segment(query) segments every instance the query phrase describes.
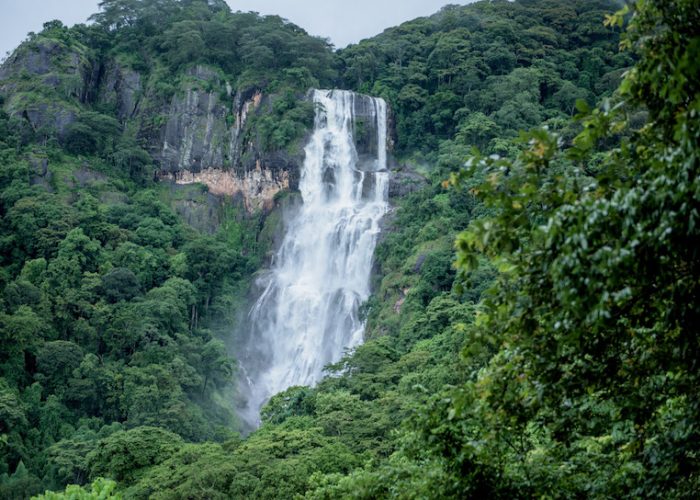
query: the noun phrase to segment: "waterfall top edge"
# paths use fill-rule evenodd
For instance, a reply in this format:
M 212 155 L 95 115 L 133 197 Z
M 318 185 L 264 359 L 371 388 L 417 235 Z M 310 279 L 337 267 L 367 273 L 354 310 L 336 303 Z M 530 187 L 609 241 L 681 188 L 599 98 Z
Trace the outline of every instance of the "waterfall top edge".
M 321 89 L 313 88 L 309 90 L 309 94 L 312 95 L 315 93 L 319 93 L 324 95 L 328 97 L 336 93 L 341 94 L 352 95 L 365 98 L 371 99 L 375 99 L 385 101 L 382 97 L 365 94 L 345 89 Z

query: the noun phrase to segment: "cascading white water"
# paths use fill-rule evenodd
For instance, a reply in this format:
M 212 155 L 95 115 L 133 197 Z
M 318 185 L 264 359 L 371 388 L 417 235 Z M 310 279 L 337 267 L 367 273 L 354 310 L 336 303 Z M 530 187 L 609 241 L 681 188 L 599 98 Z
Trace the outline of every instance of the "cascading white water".
M 305 148 L 306 154 L 299 185 L 303 203 L 288 225 L 283 241 L 275 256 L 270 270 L 259 284 L 263 290 L 249 313 L 250 340 L 264 359 L 256 361 L 255 369 L 244 368 L 248 375 L 248 403 L 241 415 L 251 424 L 257 423 L 260 407 L 273 395 L 294 385 L 314 385 L 322 376 L 324 366 L 341 358 L 345 350 L 363 342 L 364 323 L 358 315 L 359 306 L 370 296 L 370 275 L 380 220 L 387 210 L 388 176 L 386 168 L 386 105 L 383 100 L 338 90 L 314 90 L 313 95 L 316 111 L 314 132 Z M 367 125 L 357 121 L 356 109 L 362 109 L 363 119 L 376 133 L 376 144 L 370 161 L 360 161 L 353 130 Z

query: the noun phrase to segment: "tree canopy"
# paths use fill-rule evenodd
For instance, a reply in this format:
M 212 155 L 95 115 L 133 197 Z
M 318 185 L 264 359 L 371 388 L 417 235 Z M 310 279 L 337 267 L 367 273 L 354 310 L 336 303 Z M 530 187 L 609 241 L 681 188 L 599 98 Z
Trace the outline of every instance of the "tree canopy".
M 0 89 L 0 492 L 2 498 L 620 498 L 695 498 L 699 491 L 698 289 L 700 94 L 700 14 L 696 0 L 639 0 L 620 10 L 617 1 L 491 0 L 446 8 L 339 51 L 279 17 L 232 12 L 224 0 L 104 0 L 93 24 L 69 28 L 52 21 L 17 50 L 58 53 L 54 74 L 38 76 L 7 63 L 15 72 Z M 342 86 L 385 97 L 391 105 L 396 132 L 396 167 L 426 179 L 425 186 L 397 199 L 376 252 L 374 294 L 362 308 L 367 341 L 327 368 L 328 376 L 314 387 L 293 387 L 273 397 L 262 410 L 262 427 L 243 438 L 234 412 L 233 383 L 241 375 L 226 343 L 257 271 L 264 265 L 281 213 L 249 213 L 233 201 L 217 203 L 201 186 L 174 187 L 156 182 L 146 138 L 159 124 L 161 109 L 176 92 L 198 85 L 233 99 L 224 84 L 270 93 L 269 108 L 253 118 L 246 137 L 279 152 L 305 135 L 314 109 L 300 97 L 312 85 Z M 119 105 L 85 95 L 75 77 L 87 61 L 116 62 L 148 79 L 149 107 L 137 121 L 120 115 Z M 43 123 L 14 112 L 19 105 L 58 105 L 71 124 Z M 193 206 L 203 207 L 212 223 L 204 229 L 184 220 Z M 195 77 L 200 66 L 217 75 L 218 83 Z

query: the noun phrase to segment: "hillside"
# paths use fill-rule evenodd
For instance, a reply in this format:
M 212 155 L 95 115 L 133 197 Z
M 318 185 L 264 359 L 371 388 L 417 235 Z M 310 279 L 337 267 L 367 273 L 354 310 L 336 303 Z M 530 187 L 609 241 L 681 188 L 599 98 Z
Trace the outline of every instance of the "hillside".
M 0 498 L 28 498 L 48 490 L 99 498 L 409 498 L 634 497 L 693 498 L 698 492 L 698 313 L 698 61 L 700 18 L 695 0 L 649 0 L 617 13 L 618 1 L 496 0 L 445 8 L 338 51 L 284 19 L 232 12 L 223 0 L 105 0 L 90 24 L 68 28 L 53 20 L 27 39 L 0 67 L 0 340 Z M 250 304 L 254 279 L 268 264 L 297 200 L 305 145 L 315 124 L 311 88 L 342 88 L 385 99 L 389 107 L 390 210 L 374 255 L 372 294 L 360 310 L 366 322 L 364 343 L 327 368 L 329 376 L 314 387 L 290 387 L 263 406 L 261 428 L 243 437 L 235 386 L 243 375 L 233 334 Z M 366 123 L 357 122 L 354 132 L 360 144 L 369 137 Z

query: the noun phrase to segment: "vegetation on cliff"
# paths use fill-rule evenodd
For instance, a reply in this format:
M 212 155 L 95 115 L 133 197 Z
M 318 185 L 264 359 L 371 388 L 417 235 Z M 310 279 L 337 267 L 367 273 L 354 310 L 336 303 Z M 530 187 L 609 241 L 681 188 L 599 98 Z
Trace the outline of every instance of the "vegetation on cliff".
M 698 493 L 698 290 L 698 178 L 700 22 L 696 0 L 645 0 L 613 15 L 620 5 L 602 1 L 527 0 L 479 2 L 413 21 L 338 52 L 278 18 L 231 13 L 222 1 L 106 0 L 95 24 L 68 29 L 53 22 L 19 49 L 38 56 L 9 58 L 0 76 L 5 111 L 0 116 L 0 245 L 2 249 L 0 322 L 0 497 L 21 498 L 74 483 L 64 494 L 47 494 L 45 498 L 307 498 L 630 497 L 694 498 Z M 86 68 L 113 60 L 146 78 L 154 102 L 167 102 L 202 64 L 217 71 L 219 85 L 261 88 L 279 97 L 249 127 L 270 148 L 282 149 L 302 136 L 309 110 L 293 98 L 314 85 L 344 86 L 385 97 L 393 106 L 400 159 L 429 178 L 430 185 L 399 200 L 377 251 L 377 291 L 366 305 L 368 341 L 329 369 L 330 376 L 314 388 L 294 387 L 274 397 L 263 410 L 263 426 L 245 439 L 238 437 L 226 397 L 236 371 L 221 342 L 226 313 L 243 300 L 249 278 L 260 265 L 267 246 L 260 220 L 227 205 L 217 225 L 200 232 L 176 216 L 178 194 L 151 180 L 155 166 L 148 144 L 159 117 L 144 111 L 138 121 L 121 114 L 119 102 L 90 95 Z M 32 71 L 43 53 L 63 54 L 53 71 Z
M 298 83 L 290 72 L 301 58 L 324 52 L 308 60 L 309 69 L 333 57 L 325 42 L 310 37 L 280 19 L 230 13 L 223 3 L 165 2 L 154 12 L 155 2 L 105 2 L 95 24 L 70 28 L 51 21 L 40 34 L 33 34 L 4 64 L 0 76 L 3 110 L 0 116 L 1 201 L 0 320 L 0 497 L 21 498 L 71 483 L 82 484 L 97 475 L 109 475 L 120 481 L 134 480 L 136 468 L 155 463 L 158 454 L 176 450 L 180 442 L 222 441 L 237 436 L 232 398 L 235 363 L 224 345 L 238 305 L 244 303 L 251 275 L 261 266 L 271 238 L 263 214 L 246 214 L 238 204 L 213 200 L 203 189 L 160 185 L 154 182 L 153 133 L 163 123 L 159 111 L 182 88 L 196 88 L 210 80 L 211 71 L 200 69 L 201 64 L 216 64 L 217 80 L 281 94 L 282 105 L 272 102 L 273 124 L 250 126 L 280 147 L 301 134 L 308 125 L 307 106 L 286 97 L 319 80 Z M 210 42 L 198 55 L 188 49 L 187 67 L 172 57 L 180 48 L 167 46 L 184 22 Z M 260 72 L 259 59 L 248 54 L 265 38 L 289 54 Z M 114 452 L 125 465 L 130 448 L 138 457 L 117 477 L 108 464 L 96 465 Z M 178 212 L 192 220 L 203 210 L 208 220 L 185 224 Z M 226 42 L 226 51 L 214 56 L 211 41 Z M 226 29 L 242 39 L 216 36 L 216 29 Z

